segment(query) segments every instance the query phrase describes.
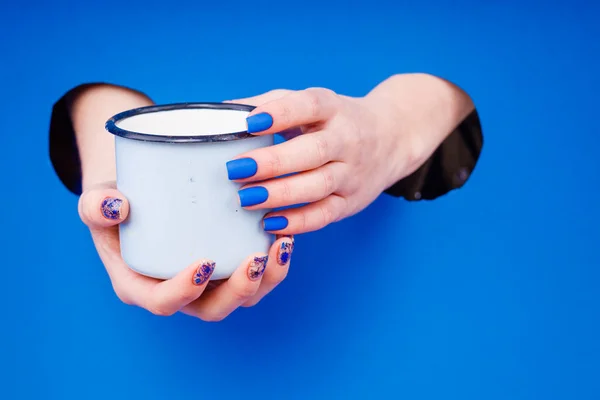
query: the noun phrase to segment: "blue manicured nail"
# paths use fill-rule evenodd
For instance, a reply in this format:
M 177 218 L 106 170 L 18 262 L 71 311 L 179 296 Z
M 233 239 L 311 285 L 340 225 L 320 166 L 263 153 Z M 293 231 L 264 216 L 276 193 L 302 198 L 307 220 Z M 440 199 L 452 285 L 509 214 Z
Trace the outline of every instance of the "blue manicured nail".
M 242 158 L 227 162 L 226 164 L 228 175 L 228 179 L 232 180 L 243 179 L 251 177 L 255 175 L 257 171 L 257 164 L 255 160 L 251 158 Z
M 122 199 L 110 197 L 106 197 L 103 201 L 101 205 L 101 211 L 103 216 L 107 219 L 113 220 L 117 220 L 121 218 L 120 210 L 123 203 Z
M 253 133 L 260 132 L 266 130 L 272 126 L 273 122 L 273 118 L 269 114 L 265 113 L 261 113 L 259 114 L 253 115 L 247 118 L 248 133 Z
M 275 231 L 285 229 L 288 225 L 288 219 L 282 216 L 275 216 L 277 217 L 273 217 L 265 218 L 263 222 L 264 222 L 264 230 L 267 231 Z
M 268 192 L 266 188 L 258 186 L 240 190 L 238 193 L 242 207 L 254 206 L 265 202 L 268 198 Z

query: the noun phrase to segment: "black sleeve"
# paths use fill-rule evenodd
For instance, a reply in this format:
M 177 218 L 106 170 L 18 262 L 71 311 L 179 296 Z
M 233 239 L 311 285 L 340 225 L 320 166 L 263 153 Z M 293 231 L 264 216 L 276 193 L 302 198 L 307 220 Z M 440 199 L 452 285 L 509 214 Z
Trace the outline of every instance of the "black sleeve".
M 49 153 L 50 159 L 56 174 L 60 180 L 68 190 L 77 195 L 82 194 L 82 178 L 80 158 L 71 116 L 71 104 L 78 94 L 91 87 L 105 85 L 122 88 L 135 91 L 126 87 L 100 82 L 96 83 L 88 83 L 80 85 L 70 90 L 59 99 L 54 105 L 52 109 L 49 132 Z
M 397 197 L 403 197 L 409 201 L 422 200 L 432 200 L 464 185 L 473 171 L 479 158 L 483 144 L 483 136 L 479 116 L 475 109 L 458 126 L 442 143 L 425 163 L 413 173 L 387 189 L 385 193 Z

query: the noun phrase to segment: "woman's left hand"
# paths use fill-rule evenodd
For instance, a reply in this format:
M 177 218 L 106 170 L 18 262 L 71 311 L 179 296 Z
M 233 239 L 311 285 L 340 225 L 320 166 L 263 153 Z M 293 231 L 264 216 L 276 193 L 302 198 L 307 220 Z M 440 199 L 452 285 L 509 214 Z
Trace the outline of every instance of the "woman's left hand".
M 300 91 L 275 90 L 256 97 L 232 101 L 257 106 L 248 118 L 248 132 L 257 135 L 280 133 L 288 140 L 284 143 L 248 152 L 227 163 L 228 178 L 246 184 L 239 192 L 241 205 L 248 209 L 276 208 L 307 203 L 299 207 L 268 213 L 264 220 L 264 229 L 277 234 L 295 234 L 317 230 L 331 223 L 355 214 L 366 207 L 391 185 L 410 174 L 423 164 L 452 130 L 473 109 L 469 97 L 454 85 L 433 76 L 421 74 L 395 75 L 380 85 L 365 97 L 355 98 L 339 95 L 327 89 L 313 88 Z

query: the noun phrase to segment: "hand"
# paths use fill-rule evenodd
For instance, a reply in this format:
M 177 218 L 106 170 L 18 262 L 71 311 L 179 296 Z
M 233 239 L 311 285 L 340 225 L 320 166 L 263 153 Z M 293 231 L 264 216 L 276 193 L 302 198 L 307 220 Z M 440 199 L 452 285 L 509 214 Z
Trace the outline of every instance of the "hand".
M 355 98 L 339 95 L 324 88 L 312 88 L 300 91 L 277 90 L 255 97 L 232 101 L 258 106 L 248 117 L 248 132 L 259 135 L 282 132 L 288 141 L 281 144 L 248 152 L 227 163 L 229 178 L 246 184 L 239 192 L 241 205 L 248 209 L 274 208 L 309 203 L 299 207 L 270 213 L 265 216 L 264 229 L 279 234 L 295 234 L 317 230 L 331 223 L 355 214 L 367 206 L 387 188 L 413 172 L 427 160 L 444 139 L 473 108 L 468 96 L 454 85 L 433 76 L 421 74 L 395 75 L 380 85 L 365 97 Z M 301 135 L 286 131 L 298 127 Z
M 265 253 L 257 253 L 250 256 L 241 264 L 229 279 L 218 282 L 208 282 L 215 266 L 215 262 L 208 260 L 200 260 L 190 265 L 173 278 L 163 281 L 140 275 L 128 268 L 121 256 L 118 229 L 117 225 L 127 218 L 129 207 L 127 199 L 116 189 L 114 184 L 101 184 L 90 188 L 84 192 L 79 201 L 79 213 L 82 220 L 89 228 L 97 250 L 106 268 L 116 294 L 124 303 L 144 308 L 157 315 L 168 316 L 180 311 L 207 321 L 220 321 L 240 306 L 247 307 L 257 303 L 286 277 L 293 248 L 293 239 L 289 237 L 279 237 L 272 246 L 267 257 Z

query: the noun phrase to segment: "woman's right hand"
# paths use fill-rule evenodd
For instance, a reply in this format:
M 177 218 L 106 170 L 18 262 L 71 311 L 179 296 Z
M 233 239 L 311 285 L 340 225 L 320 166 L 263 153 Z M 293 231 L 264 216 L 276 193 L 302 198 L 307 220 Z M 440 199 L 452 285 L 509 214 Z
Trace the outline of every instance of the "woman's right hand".
M 163 281 L 138 274 L 129 268 L 121 257 L 118 227 L 128 216 L 129 204 L 127 200 L 116 188 L 114 183 L 94 185 L 83 193 L 79 202 L 79 213 L 82 220 L 89 228 L 95 245 L 108 273 L 115 292 L 121 301 L 127 304 L 139 306 L 157 315 L 168 316 L 180 311 L 207 321 L 221 321 L 240 306 L 246 307 L 254 305 L 279 284 L 287 275 L 291 253 L 293 249 L 293 239 L 289 237 L 279 237 L 271 247 L 268 256 L 262 252 L 250 255 L 236 270 L 229 279 L 209 284 L 210 277 L 215 267 L 215 262 L 207 259 L 199 260 L 188 266 L 173 278 Z

